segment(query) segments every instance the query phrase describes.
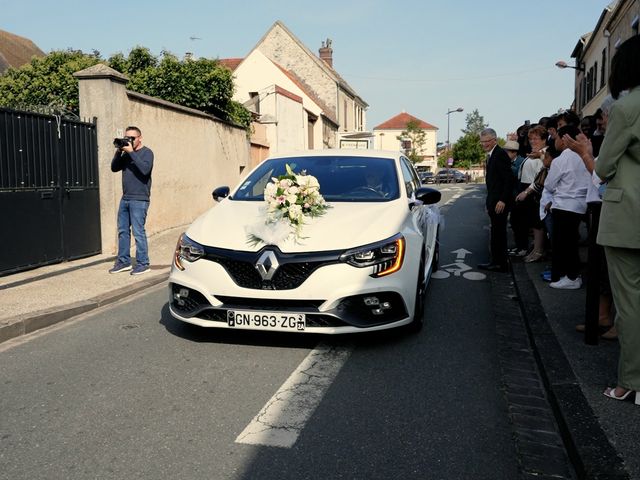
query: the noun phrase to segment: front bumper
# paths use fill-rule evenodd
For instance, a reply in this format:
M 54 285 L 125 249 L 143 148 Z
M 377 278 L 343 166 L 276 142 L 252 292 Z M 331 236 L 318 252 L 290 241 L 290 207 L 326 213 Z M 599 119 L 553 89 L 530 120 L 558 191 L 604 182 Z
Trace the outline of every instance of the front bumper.
M 407 254 L 402 268 L 394 274 L 378 278 L 371 277 L 372 267 L 358 268 L 326 258 L 312 268 L 304 279 L 286 285 L 290 288 L 275 288 L 270 283 L 261 286 L 248 283 L 249 288 L 238 285 L 247 279 L 239 275 L 235 266 L 230 274 L 228 263 L 204 259 L 186 264 L 184 272 L 173 266 L 169 281 L 170 313 L 179 320 L 204 327 L 230 328 L 227 317 L 229 311 L 273 312 L 302 313 L 306 316 L 306 333 L 350 333 L 394 328 L 411 322 L 414 304 L 418 262 L 413 262 L 411 256 Z M 386 304 L 383 310 L 365 304 L 365 298 L 376 297 L 380 304 Z M 263 328 L 257 325 L 256 330 L 298 331 L 284 328 Z

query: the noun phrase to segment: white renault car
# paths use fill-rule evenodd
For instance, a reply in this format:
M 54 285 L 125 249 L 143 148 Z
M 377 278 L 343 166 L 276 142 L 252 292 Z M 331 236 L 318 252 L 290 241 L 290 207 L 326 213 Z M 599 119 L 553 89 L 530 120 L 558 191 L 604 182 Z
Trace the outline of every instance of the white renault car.
M 234 189 L 219 187 L 212 193 L 218 204 L 198 218 L 179 239 L 169 280 L 170 312 L 176 319 L 204 327 L 335 334 L 371 331 L 405 326 L 412 331 L 419 331 L 423 323 L 425 291 L 432 272 L 437 269 L 440 216 L 437 204 L 441 192 L 422 186 L 411 162 L 400 152 L 368 150 L 342 150 L 328 149 L 273 157 L 260 164 Z

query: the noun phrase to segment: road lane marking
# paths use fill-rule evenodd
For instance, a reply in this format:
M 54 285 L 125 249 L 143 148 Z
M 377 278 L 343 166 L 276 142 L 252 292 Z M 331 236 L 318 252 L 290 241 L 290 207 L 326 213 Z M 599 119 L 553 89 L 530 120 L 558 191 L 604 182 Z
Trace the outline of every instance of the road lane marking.
M 307 356 L 236 439 L 235 443 L 261 445 L 285 448 L 289 448 L 293 446 L 308 420 L 319 404 L 327 390 L 352 352 L 353 347 L 334 347 L 320 344 Z
M 460 248 L 450 252 L 456 254 L 455 262 L 447 265 L 440 265 L 439 270 L 432 273 L 432 278 L 437 279 L 444 279 L 449 278 L 452 273 L 454 277 L 462 277 L 466 279 L 475 281 L 479 280 L 483 280 L 487 277 L 483 273 L 471 271 L 472 267 L 464 263 L 465 257 L 473 253 L 463 248 Z

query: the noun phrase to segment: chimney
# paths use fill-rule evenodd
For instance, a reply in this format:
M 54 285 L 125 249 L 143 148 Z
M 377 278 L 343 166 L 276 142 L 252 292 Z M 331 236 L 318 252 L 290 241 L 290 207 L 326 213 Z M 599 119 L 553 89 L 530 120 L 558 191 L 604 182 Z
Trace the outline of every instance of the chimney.
M 329 67 L 333 68 L 333 64 L 332 55 L 333 51 L 331 47 L 331 43 L 332 43 L 331 39 L 327 38 L 327 40 L 322 42 L 322 46 L 319 50 L 319 58 L 325 62 Z

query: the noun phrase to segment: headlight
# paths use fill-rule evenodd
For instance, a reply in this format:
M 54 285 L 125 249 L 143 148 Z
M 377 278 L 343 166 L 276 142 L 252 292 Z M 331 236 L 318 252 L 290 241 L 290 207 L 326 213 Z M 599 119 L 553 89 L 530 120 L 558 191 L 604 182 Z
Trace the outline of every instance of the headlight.
M 378 277 L 388 275 L 397 271 L 401 268 L 403 262 L 405 249 L 405 239 L 400 233 L 386 240 L 354 249 L 348 251 L 341 255 L 340 260 L 353 266 L 361 268 L 374 266 L 374 270 L 371 276 Z
M 183 260 L 190 262 L 194 262 L 201 258 L 204 254 L 204 250 L 203 246 L 195 242 L 183 233 L 180 237 L 177 243 L 174 256 L 174 264 L 178 269 L 182 270 L 186 269 L 182 263 Z

